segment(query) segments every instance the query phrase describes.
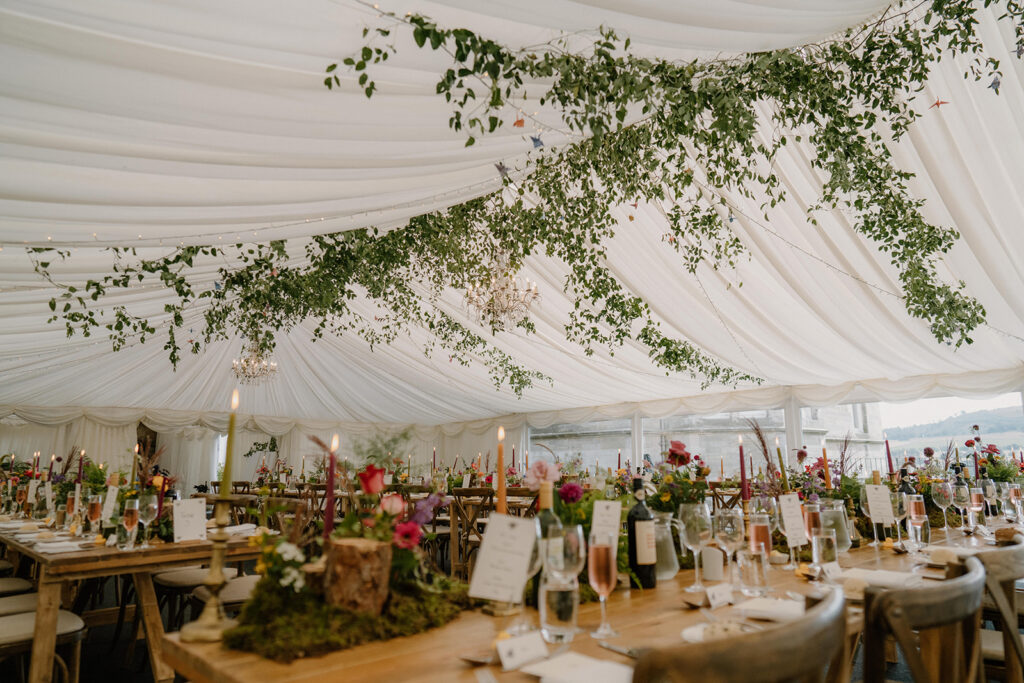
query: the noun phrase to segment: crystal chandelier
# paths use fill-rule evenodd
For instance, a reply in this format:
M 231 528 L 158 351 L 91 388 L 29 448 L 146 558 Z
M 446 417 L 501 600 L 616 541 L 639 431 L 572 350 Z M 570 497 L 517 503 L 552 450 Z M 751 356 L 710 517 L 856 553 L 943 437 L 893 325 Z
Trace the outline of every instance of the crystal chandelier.
M 528 316 L 531 305 L 540 298 L 537 289 L 536 283 L 524 278 L 522 282 L 512 273 L 507 257 L 499 257 L 493 268 L 489 281 L 470 285 L 465 294 L 466 306 L 481 324 L 485 324 L 496 330 L 501 330 L 514 327 Z
M 277 369 L 277 363 L 265 356 L 263 352 L 255 348 L 243 346 L 241 357 L 232 361 L 233 370 L 236 376 L 242 384 L 257 384 L 276 375 Z

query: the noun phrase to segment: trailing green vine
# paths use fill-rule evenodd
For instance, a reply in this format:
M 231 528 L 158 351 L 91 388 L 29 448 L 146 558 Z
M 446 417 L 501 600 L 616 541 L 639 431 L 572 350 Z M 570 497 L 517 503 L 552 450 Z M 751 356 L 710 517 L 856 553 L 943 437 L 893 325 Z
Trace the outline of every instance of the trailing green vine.
M 371 228 L 311 237 L 302 255 L 284 242 L 179 248 L 161 259 L 139 259 L 131 249 L 114 249 L 114 272 L 77 290 L 65 284 L 50 306 L 70 335 L 105 327 L 115 346 L 156 334 L 156 323 L 117 306 L 111 319 L 93 308 L 110 290 L 157 279 L 176 294 L 176 301 L 165 306 L 168 356 L 177 363 L 186 313 L 198 304 L 204 318 L 203 334 L 186 342 L 192 351 L 237 331 L 263 351 L 272 351 L 276 335 L 307 319 L 317 321 L 315 335 L 355 333 L 372 345 L 390 343 L 416 326 L 429 331 L 428 355 L 438 346 L 459 362 L 483 361 L 498 387 L 506 383 L 519 394 L 541 377 L 465 325 L 441 302 L 442 293 L 488 279 L 491 266 L 505 258 L 516 271 L 528 256 L 541 254 L 561 260 L 568 268 L 564 291 L 576 302 L 565 325 L 566 337 L 590 353 L 632 340 L 646 349 L 656 366 L 711 382 L 733 383 L 754 378 L 728 366 L 690 342 L 665 335 L 646 301 L 629 290 L 608 266 L 606 249 L 618 226 L 619 209 L 645 201 L 661 208 L 667 220 L 665 243 L 678 252 L 681 269 L 694 274 L 700 264 L 733 267 L 745 248 L 729 225 L 735 218 L 725 193 L 761 199 L 764 212 L 787 199 L 774 165 L 784 147 L 800 144 L 823 179 L 820 198 L 808 214 L 842 208 L 856 230 L 888 255 L 898 275 L 907 313 L 926 322 L 937 341 L 961 346 L 985 317 L 982 304 L 964 293 L 964 282 L 942 282 L 936 265 L 958 238 L 956 230 L 927 223 L 906 184 L 912 174 L 894 165 L 886 140 L 899 140 L 919 114 L 912 107 L 936 60 L 945 55 L 967 57 L 966 77 L 993 79 L 989 86 L 998 94 L 999 62 L 987 56 L 976 30 L 980 13 L 998 5 L 999 19 L 1013 22 L 1020 53 L 1024 52 L 1023 4 L 1015 0 L 935 0 L 894 5 L 873 22 L 816 45 L 685 63 L 640 57 L 611 29 L 601 29 L 593 40 L 565 36 L 537 49 L 513 49 L 463 28 L 441 28 L 425 16 L 380 14 L 381 25 L 363 31 L 368 43 L 352 56 L 327 67 L 323 84 L 332 89 L 351 79 L 371 98 L 378 90 L 370 71 L 398 50 L 400 41 L 450 54 L 452 66 L 440 74 L 435 88 L 452 106 L 449 127 L 467 134 L 466 145 L 509 124 L 525 128 L 526 85 L 548 84 L 539 104 L 559 114 L 571 141 L 555 148 L 546 146 L 542 126 L 530 138 L 535 150 L 521 170 L 498 164 L 503 190 L 410 220 L 407 226 L 384 233 Z M 220 258 L 219 281 L 212 287 L 196 275 L 198 262 L 211 263 Z M 39 256 L 37 270 L 49 278 L 49 256 Z

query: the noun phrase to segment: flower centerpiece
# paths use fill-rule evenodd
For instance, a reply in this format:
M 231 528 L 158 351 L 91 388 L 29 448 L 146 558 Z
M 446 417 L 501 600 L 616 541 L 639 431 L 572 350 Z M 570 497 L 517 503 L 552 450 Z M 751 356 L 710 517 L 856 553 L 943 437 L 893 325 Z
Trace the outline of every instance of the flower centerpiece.
M 357 468 L 346 461 L 338 463 L 338 482 L 353 504 L 342 520 L 322 538 L 318 525 L 295 522 L 287 535 L 257 537 L 262 549 L 259 569 L 263 576 L 240 614 L 238 626 L 224 634 L 227 647 L 250 651 L 284 662 L 349 647 L 365 642 L 414 634 L 448 622 L 468 606 L 467 587 L 433 571 L 419 544 L 426 536 L 423 526 L 431 521 L 435 510 L 449 502 L 437 492 L 410 505 L 399 494 L 385 492 L 383 460 Z M 314 439 L 332 462 L 335 455 L 321 442 Z
M 669 450 L 663 453 L 664 462 L 656 467 L 652 480 L 656 489 L 647 499 L 648 506 L 653 510 L 659 512 L 675 513 L 683 503 L 703 502 L 708 488 L 706 478 L 710 473 L 700 455 L 693 455 L 687 449 L 685 444 L 680 441 L 670 441 Z

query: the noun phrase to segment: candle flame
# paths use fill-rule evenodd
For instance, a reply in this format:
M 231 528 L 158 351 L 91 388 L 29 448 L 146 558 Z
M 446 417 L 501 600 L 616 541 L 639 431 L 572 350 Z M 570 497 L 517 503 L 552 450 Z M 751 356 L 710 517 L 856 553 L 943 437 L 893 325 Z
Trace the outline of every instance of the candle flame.
M 139 444 L 137 443 L 134 448 L 134 452 L 137 456 L 139 452 Z
M 743 441 L 742 435 L 738 435 L 738 441 L 740 445 L 742 445 Z
M 503 442 L 505 438 L 505 431 L 503 427 L 504 426 L 499 426 L 497 436 L 499 442 Z
M 52 463 L 55 459 L 55 454 L 51 454 L 51 461 Z
M 331 447 L 331 451 L 336 452 L 339 446 L 339 434 L 334 434 L 332 438 Z
M 775 444 L 778 448 L 780 444 L 779 437 L 776 437 L 775 440 Z
M 231 406 L 231 411 L 233 412 L 237 410 L 239 403 L 239 395 L 237 387 L 232 393 Z
M 84 449 L 80 451 L 80 457 L 84 458 L 85 454 L 85 450 Z

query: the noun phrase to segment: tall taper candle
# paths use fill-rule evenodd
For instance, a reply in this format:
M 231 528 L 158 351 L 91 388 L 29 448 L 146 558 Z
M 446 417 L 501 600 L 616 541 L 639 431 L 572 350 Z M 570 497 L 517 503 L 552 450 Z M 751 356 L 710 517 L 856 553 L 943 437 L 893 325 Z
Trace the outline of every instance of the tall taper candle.
M 51 454 L 51 460 L 49 465 L 47 478 L 48 480 L 52 480 L 52 472 L 55 459 L 55 454 Z
M 516 460 L 515 447 L 513 444 L 512 449 L 512 462 L 511 466 L 513 470 L 515 470 L 516 464 Z
M 432 472 L 437 469 L 436 468 L 436 447 L 433 448 L 432 463 Z
M 618 450 L 617 466 L 617 470 L 622 468 L 621 457 L 621 449 Z
M 495 475 L 497 478 L 496 486 L 497 494 L 497 502 L 495 507 L 495 511 L 500 514 L 507 514 L 507 499 L 506 484 L 504 462 L 504 447 L 505 431 L 503 426 L 499 426 L 497 434 L 498 439 L 497 454 L 497 471 Z
M 339 438 L 338 434 L 334 434 L 332 440 L 329 457 L 327 479 L 327 486 L 325 502 L 324 531 L 324 540 L 327 544 L 334 527 L 335 507 L 335 476 L 336 454 L 339 444 Z
M 776 443 L 777 455 L 779 462 L 780 470 L 784 491 L 788 493 L 790 491 L 788 479 L 788 475 L 786 469 L 786 464 L 780 446 L 779 438 L 777 436 L 774 443 Z
M 78 479 L 77 483 L 82 483 L 83 475 L 83 469 L 85 457 L 85 450 L 81 450 L 79 459 L 78 468 Z
M 131 479 L 129 483 L 133 488 L 137 485 L 138 463 L 139 444 L 137 443 L 134 448 L 133 455 L 133 459 L 132 474 Z
M 232 476 L 232 466 L 235 428 L 236 424 L 236 413 L 239 403 L 239 397 L 238 390 L 235 389 L 232 395 L 225 455 L 225 462 L 220 489 L 221 496 L 231 494 Z
M 823 466 L 826 490 L 832 490 L 833 487 L 827 454 L 826 446 L 823 446 L 822 450 Z
M 889 442 L 885 433 L 883 431 L 883 438 L 885 442 L 886 453 L 888 469 L 888 472 L 890 476 L 894 474 L 895 470 L 894 469 L 891 453 Z
M 742 435 L 739 435 L 738 439 L 739 443 L 740 481 L 741 479 L 741 499 L 747 502 L 750 498 L 750 494 L 748 484 L 746 469 L 746 465 L 744 457 Z

